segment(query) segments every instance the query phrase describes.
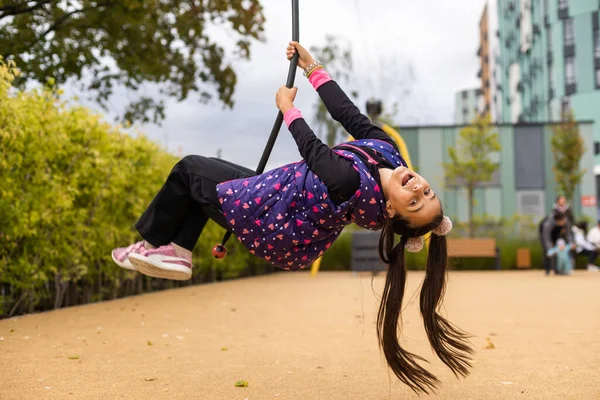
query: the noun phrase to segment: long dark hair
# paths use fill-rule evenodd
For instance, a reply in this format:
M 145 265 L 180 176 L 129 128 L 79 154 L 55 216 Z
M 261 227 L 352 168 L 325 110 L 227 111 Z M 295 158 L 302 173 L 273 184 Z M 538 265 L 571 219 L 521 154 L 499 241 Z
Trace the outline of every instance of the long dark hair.
M 399 379 L 417 393 L 422 392 L 428 394 L 438 386 L 439 379 L 416 362 L 427 360 L 405 350 L 400 346 L 398 336 L 401 332 L 400 316 L 406 281 L 405 246 L 409 238 L 422 236 L 439 226 L 443 218 L 443 213 L 434 218 L 432 222 L 419 228 L 411 228 L 407 221 L 400 218 L 388 219 L 382 231 L 379 242 L 379 254 L 383 262 L 389 265 L 377 319 L 377 335 L 388 364 L 391 369 Z M 453 372 L 457 376 L 465 376 L 469 373 L 470 357 L 473 351 L 468 342 L 468 335 L 454 326 L 438 313 L 446 285 L 447 263 L 447 248 L 445 236 L 439 236 L 432 234 L 430 239 L 425 278 L 420 294 L 420 311 L 424 321 L 425 330 L 431 346 L 437 355 Z M 396 234 L 400 235 L 400 242 L 394 246 Z

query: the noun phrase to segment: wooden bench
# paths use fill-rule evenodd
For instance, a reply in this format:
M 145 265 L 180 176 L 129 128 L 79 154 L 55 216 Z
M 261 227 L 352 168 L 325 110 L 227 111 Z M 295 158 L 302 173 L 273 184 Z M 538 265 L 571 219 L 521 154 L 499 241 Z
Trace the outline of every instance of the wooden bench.
M 463 257 L 476 258 L 495 258 L 496 262 L 495 269 L 501 269 L 500 258 L 500 251 L 496 244 L 496 240 L 492 238 L 447 238 L 448 252 L 448 257 L 451 258 Z

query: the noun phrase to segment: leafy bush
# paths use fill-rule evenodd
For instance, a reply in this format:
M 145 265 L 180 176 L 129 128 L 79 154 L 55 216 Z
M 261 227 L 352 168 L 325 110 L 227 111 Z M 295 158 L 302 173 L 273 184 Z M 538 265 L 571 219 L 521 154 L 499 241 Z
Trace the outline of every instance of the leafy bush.
M 344 229 L 338 238 L 327 251 L 323 256 L 322 263 L 319 270 L 335 271 L 350 269 L 351 260 L 351 256 L 352 234 L 353 226 L 349 226 Z
M 214 279 L 214 271 L 222 268 L 222 278 L 233 277 L 257 261 L 235 241 L 231 241 L 229 253 L 240 253 L 217 264 L 209 251 L 220 239 L 223 229 L 212 223 L 207 225 L 201 243 L 194 254 L 197 267 L 194 279 L 185 283 L 153 280 L 117 267 L 111 260 L 110 253 L 112 248 L 129 244 L 140 239 L 133 225 L 161 186 L 177 159 L 143 136 L 131 137 L 119 127 L 111 126 L 83 107 L 68 107 L 58 91 L 51 86 L 31 91 L 15 91 L 10 84 L 19 73 L 14 64 L 0 60 L 0 183 L 0 316 L 77 304 L 172 286 L 177 286 Z

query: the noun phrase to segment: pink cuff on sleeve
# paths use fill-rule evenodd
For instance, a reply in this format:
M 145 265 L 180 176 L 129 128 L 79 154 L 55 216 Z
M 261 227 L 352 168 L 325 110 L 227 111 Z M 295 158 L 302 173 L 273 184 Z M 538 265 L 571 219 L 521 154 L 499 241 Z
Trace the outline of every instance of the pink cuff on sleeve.
M 300 111 L 296 108 L 290 108 L 284 115 L 284 120 L 289 129 L 290 124 L 293 122 L 297 119 L 299 119 L 303 118 Z
M 319 68 L 312 73 L 309 78 L 309 82 L 311 83 L 315 90 L 316 90 L 321 86 L 326 83 L 332 80 L 330 76 L 323 68 Z

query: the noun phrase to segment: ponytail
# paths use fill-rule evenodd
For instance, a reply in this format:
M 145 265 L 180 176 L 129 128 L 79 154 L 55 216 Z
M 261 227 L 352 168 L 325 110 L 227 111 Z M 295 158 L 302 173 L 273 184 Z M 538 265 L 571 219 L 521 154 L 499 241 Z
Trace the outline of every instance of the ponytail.
M 406 269 L 404 261 L 404 247 L 406 239 L 401 239 L 400 243 L 394 247 L 394 232 L 391 228 L 391 224 L 385 224 L 379 244 L 379 251 L 381 259 L 389 265 L 384 288 L 377 318 L 377 333 L 380 346 L 390 368 L 398 378 L 416 392 L 423 392 L 428 394 L 430 389 L 435 387 L 439 382 L 436 377 L 418 364 L 416 360 L 425 361 L 424 359 L 403 349 L 399 343 L 398 336 L 401 332 L 400 315 L 405 288 L 406 276 Z
M 433 349 L 442 362 L 448 366 L 456 376 L 465 376 L 469 374 L 470 362 L 470 355 L 474 353 L 468 342 L 469 335 L 456 327 L 438 313 L 445 290 L 447 271 L 447 246 L 445 237 L 432 234 L 431 237 L 425 277 L 420 294 L 420 309 L 424 322 L 426 334 Z
M 382 261 L 389 265 L 377 318 L 377 336 L 389 367 L 399 379 L 417 393 L 431 394 L 440 382 L 437 377 L 419 365 L 417 361 L 426 361 L 425 359 L 407 351 L 400 346 L 398 337 L 401 333 L 401 313 L 406 281 L 405 246 L 410 238 L 419 237 L 439 226 L 443 219 L 443 215 L 438 215 L 430 224 L 416 229 L 410 228 L 404 220 L 397 218 L 387 221 L 383 228 L 379 242 L 379 254 Z M 456 328 L 448 321 L 437 313 L 445 287 L 447 268 L 447 250 L 445 237 L 432 234 L 429 250 L 425 280 L 420 295 L 420 308 L 429 342 L 440 359 L 457 375 L 466 376 L 470 367 L 468 355 L 473 353 L 466 340 L 467 335 Z M 401 234 L 400 242 L 394 247 L 395 234 Z

